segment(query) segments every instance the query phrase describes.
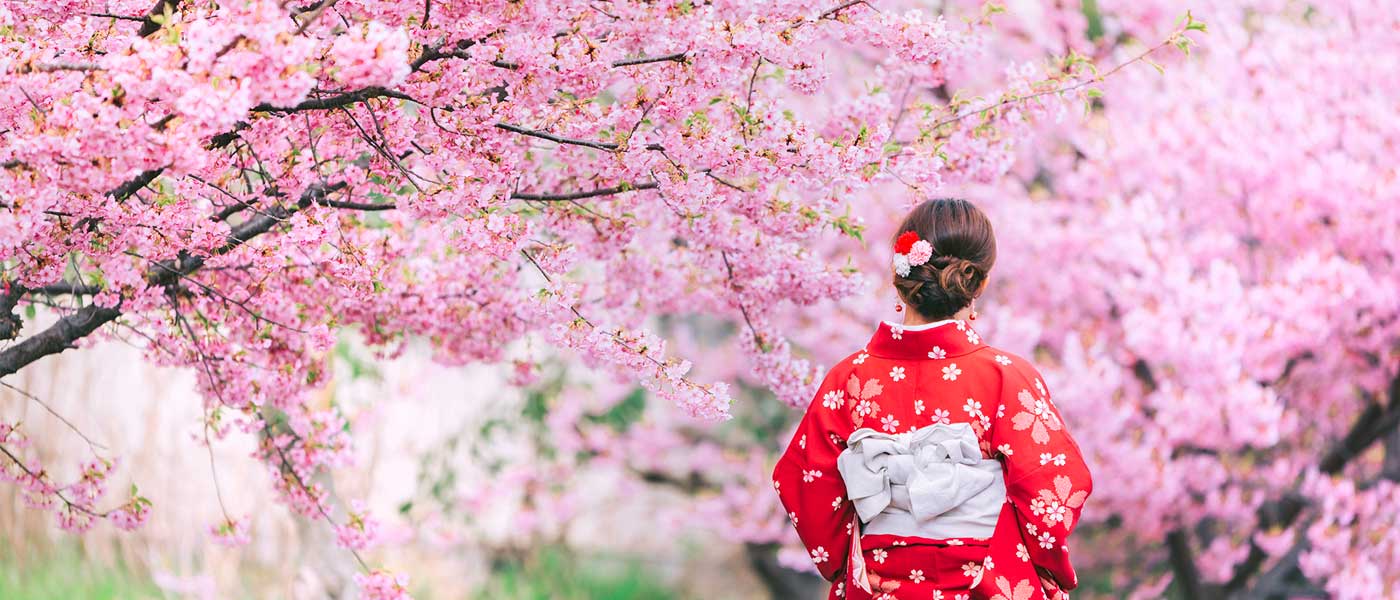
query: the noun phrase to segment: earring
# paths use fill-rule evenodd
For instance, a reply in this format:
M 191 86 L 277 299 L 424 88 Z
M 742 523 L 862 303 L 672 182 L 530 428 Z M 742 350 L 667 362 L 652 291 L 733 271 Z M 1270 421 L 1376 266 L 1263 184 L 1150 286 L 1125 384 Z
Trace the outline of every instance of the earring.
M 902 312 L 904 307 L 904 305 L 902 301 L 897 300 L 896 302 L 895 311 L 898 312 Z
M 969 315 L 969 320 L 976 320 L 977 318 L 977 313 L 975 309 L 974 308 Z

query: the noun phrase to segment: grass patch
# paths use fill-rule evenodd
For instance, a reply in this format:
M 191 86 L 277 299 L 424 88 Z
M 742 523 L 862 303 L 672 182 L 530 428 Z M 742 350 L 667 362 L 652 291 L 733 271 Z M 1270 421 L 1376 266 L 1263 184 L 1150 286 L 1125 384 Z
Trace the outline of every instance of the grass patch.
M 0 553 L 0 598 L 32 600 L 68 600 L 80 598 L 86 600 L 144 600 L 162 598 L 161 593 L 149 579 L 135 574 L 120 565 L 107 567 L 93 565 L 82 557 L 78 550 L 62 549 L 41 557 L 30 557 L 22 561 L 8 554 Z
M 664 600 L 685 598 L 680 593 L 664 584 L 639 562 L 634 560 L 588 558 L 557 550 L 541 551 L 522 561 L 505 563 L 496 568 L 489 582 L 476 592 L 474 597 L 481 600 L 583 600 L 606 599 L 629 600 Z

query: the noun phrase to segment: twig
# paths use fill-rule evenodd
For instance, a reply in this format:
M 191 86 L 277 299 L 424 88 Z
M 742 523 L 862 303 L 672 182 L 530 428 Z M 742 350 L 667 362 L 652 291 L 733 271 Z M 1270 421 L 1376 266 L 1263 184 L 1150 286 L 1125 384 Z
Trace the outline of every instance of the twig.
M 96 443 L 85 434 L 70 421 L 38 397 L 24 390 L 0 380 L 0 385 L 11 390 L 32 401 L 44 408 L 48 413 L 60 421 L 82 438 L 95 453 L 97 449 L 107 450 L 106 446 Z
M 512 192 L 511 198 L 515 199 L 541 201 L 569 201 L 618 194 L 633 191 L 654 189 L 658 187 L 658 183 L 654 181 L 635 184 L 625 184 L 617 186 L 577 192 L 544 194 Z
M 622 67 L 652 63 L 671 61 L 681 63 L 687 62 L 687 52 L 679 52 L 672 54 L 663 56 L 651 57 L 642 57 L 620 60 L 610 63 L 614 67 Z

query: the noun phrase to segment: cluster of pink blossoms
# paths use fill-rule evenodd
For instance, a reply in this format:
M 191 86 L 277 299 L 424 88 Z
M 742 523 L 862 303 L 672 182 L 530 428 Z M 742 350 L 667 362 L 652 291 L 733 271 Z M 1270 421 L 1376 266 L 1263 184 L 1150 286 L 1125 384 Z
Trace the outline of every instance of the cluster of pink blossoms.
M 232 548 L 244 546 L 251 541 L 248 517 L 238 518 L 231 517 L 220 523 L 211 526 L 209 531 L 214 542 L 219 545 Z
M 1088 73 L 1061 65 L 1015 70 L 1006 92 L 979 103 L 948 93 L 949 76 L 983 49 L 984 26 L 899 2 L 626 3 L 601 9 L 595 2 L 417 3 L 365 0 L 299 5 L 267 0 L 226 3 L 90 1 L 1 5 L 0 190 L 0 378 L 92 340 L 120 337 L 143 345 L 151 361 L 195 372 L 212 434 L 258 436 L 258 452 L 283 503 L 307 518 L 327 520 L 350 546 L 368 544 L 374 527 L 361 510 L 342 511 L 320 479 L 349 461 L 350 431 L 317 396 L 335 376 L 330 358 L 339 332 L 351 329 L 385 357 L 423 339 L 443 363 L 543 361 L 547 355 L 511 356 L 518 340 L 542 339 L 704 420 L 721 421 L 734 415 L 731 389 L 766 387 L 788 406 L 804 403 L 821 370 L 790 338 L 790 315 L 852 297 L 866 281 L 840 258 L 868 232 L 860 217 L 869 206 L 922 198 L 955 184 L 987 184 L 1007 170 L 1035 120 L 1055 116 L 1059 89 Z M 61 488 L 7 470 L 7 476 L 49 501 Z M 246 541 L 246 520 L 213 526 L 221 541 Z M 135 501 L 114 513 L 124 526 L 144 520 L 148 504 Z M 688 466 L 706 470 L 725 463 L 714 451 Z M 39 327 L 22 316 L 31 306 L 55 320 Z M 101 487 L 85 475 L 74 495 L 93 496 Z M 380 573 L 366 583 L 390 591 L 403 587 Z M 733 331 L 708 348 L 710 322 Z M 64 525 L 82 529 L 84 518 L 70 514 Z
M 354 574 L 354 580 L 360 588 L 365 600 L 412 600 L 406 589 L 409 581 L 407 575 L 390 573 L 380 570 L 376 570 L 366 574 Z
M 118 528 L 129 531 L 141 526 L 148 518 L 152 505 L 150 500 L 140 495 L 136 487 L 132 485 L 129 499 L 122 505 L 106 510 L 99 508 L 117 461 L 99 457 L 82 464 L 78 478 L 70 484 L 57 484 L 46 468 L 36 457 L 26 456 L 30 442 L 15 424 L 0 422 L 0 479 L 16 485 L 21 491 L 21 497 L 26 505 L 32 509 L 53 511 L 57 524 L 61 529 L 75 533 L 82 533 L 88 530 L 99 520 L 108 519 Z

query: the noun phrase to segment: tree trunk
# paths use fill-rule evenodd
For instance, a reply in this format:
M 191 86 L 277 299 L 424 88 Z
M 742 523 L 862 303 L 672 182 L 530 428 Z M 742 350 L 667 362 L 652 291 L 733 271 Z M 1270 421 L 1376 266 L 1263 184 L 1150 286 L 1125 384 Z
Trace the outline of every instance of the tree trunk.
M 826 598 L 829 585 L 825 580 L 814 574 L 795 571 L 779 564 L 776 556 L 778 544 L 767 544 L 745 543 L 745 552 L 755 573 L 763 583 L 774 600 L 806 599 L 817 600 Z

